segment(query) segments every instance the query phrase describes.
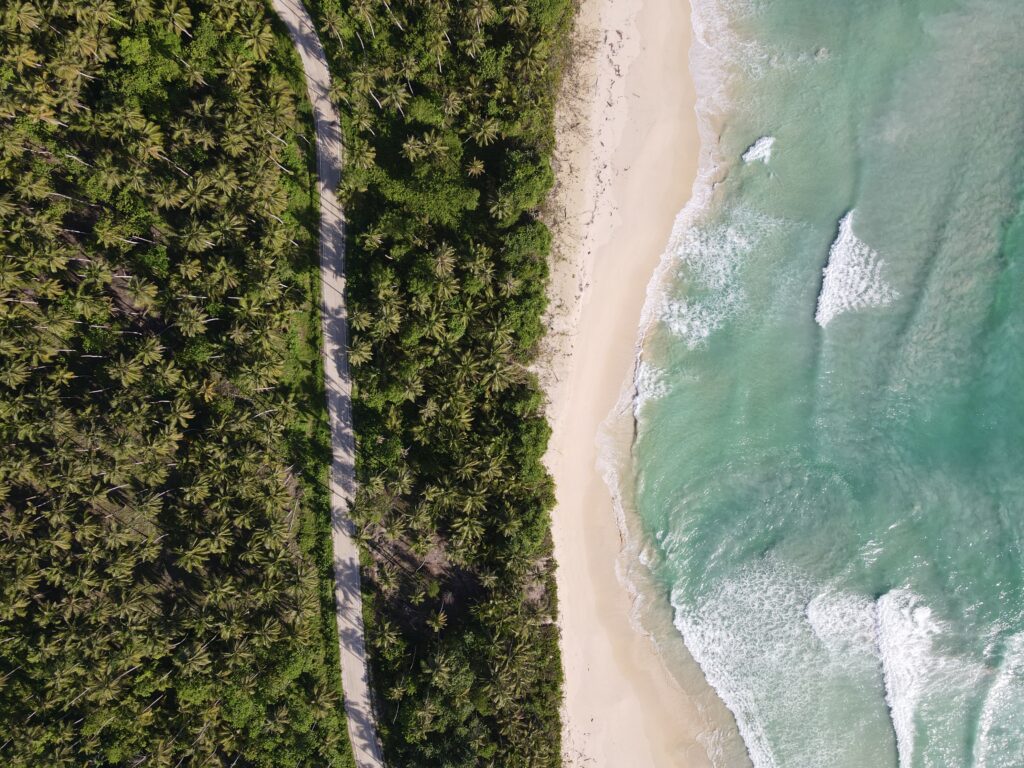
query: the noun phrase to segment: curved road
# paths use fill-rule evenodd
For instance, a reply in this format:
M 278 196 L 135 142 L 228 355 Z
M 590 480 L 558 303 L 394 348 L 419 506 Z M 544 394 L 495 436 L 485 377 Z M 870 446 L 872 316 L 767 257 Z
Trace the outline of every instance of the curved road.
M 319 243 L 322 288 L 323 358 L 332 444 L 332 462 L 330 478 L 335 597 L 341 672 L 349 734 L 357 768 L 384 768 L 369 685 L 363 621 L 358 550 L 353 537 L 354 525 L 348 514 L 354 495 L 354 437 L 352 425 L 351 384 L 347 358 L 348 324 L 344 293 L 344 218 L 334 192 L 340 178 L 342 151 L 340 121 L 328 95 L 330 80 L 326 57 L 312 22 L 300 0 L 272 0 L 273 8 L 287 28 L 301 59 L 315 119 L 320 213 Z

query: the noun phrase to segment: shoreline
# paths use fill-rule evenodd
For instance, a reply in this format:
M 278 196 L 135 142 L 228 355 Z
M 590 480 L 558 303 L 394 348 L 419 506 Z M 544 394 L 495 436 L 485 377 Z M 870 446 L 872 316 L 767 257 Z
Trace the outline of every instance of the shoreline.
M 632 548 L 624 537 L 616 505 L 602 475 L 608 449 L 598 445 L 610 438 L 627 447 L 629 439 L 607 421 L 632 380 L 638 335 L 650 284 L 697 177 L 700 145 L 689 51 L 693 34 L 689 4 L 674 0 L 582 0 L 574 31 L 574 58 L 565 79 L 556 117 L 556 186 L 544 218 L 555 234 L 546 340 L 538 371 L 549 399 L 548 416 L 553 430 L 546 461 L 555 480 L 557 504 L 552 514 L 564 675 L 563 760 L 566 766 L 712 766 L 708 749 L 720 754 L 722 737 L 710 731 L 735 726 L 696 666 L 682 646 L 659 649 L 641 617 L 644 595 L 630 589 Z

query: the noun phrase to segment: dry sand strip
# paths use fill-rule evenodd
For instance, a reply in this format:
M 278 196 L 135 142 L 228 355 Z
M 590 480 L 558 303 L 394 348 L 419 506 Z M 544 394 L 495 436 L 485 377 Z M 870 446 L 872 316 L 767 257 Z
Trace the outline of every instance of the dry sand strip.
M 612 499 L 598 468 L 598 436 L 633 367 L 638 327 L 647 286 L 669 239 L 675 217 L 687 201 L 698 167 L 699 142 L 688 59 L 691 31 L 687 0 L 583 0 L 576 21 L 574 62 L 560 100 L 557 126 L 556 191 L 544 217 L 556 233 L 546 348 L 539 371 L 548 393 L 552 434 L 547 461 L 556 482 L 557 501 L 553 521 L 564 679 L 563 722 L 563 761 L 566 766 L 604 768 L 708 768 L 719 727 L 707 714 L 717 703 L 695 665 L 691 680 L 676 682 L 650 637 L 634 628 L 635 600 L 617 575 L 622 542 Z
M 353 537 L 354 526 L 348 514 L 354 495 L 354 436 L 352 423 L 351 382 L 347 359 L 348 321 L 345 300 L 344 250 L 345 246 L 344 218 L 334 192 L 340 177 L 342 148 L 340 122 L 328 95 L 330 82 L 326 57 L 308 13 L 299 0 L 272 0 L 273 9 L 285 24 L 301 58 L 315 119 L 319 194 L 321 211 L 319 232 L 322 290 L 323 358 L 332 444 L 332 463 L 330 477 L 334 579 L 341 672 L 349 734 L 357 768 L 384 768 L 369 683 L 363 620 L 358 549 Z

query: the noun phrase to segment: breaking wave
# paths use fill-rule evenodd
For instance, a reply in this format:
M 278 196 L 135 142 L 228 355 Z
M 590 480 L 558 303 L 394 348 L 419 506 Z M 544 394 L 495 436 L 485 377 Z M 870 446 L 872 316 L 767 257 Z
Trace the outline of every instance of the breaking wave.
M 842 313 L 868 307 L 884 306 L 897 297 L 898 293 L 886 285 L 882 277 L 883 261 L 876 252 L 853 233 L 853 211 L 849 211 L 841 220 L 838 235 L 830 248 L 828 262 L 823 272 L 823 281 L 814 321 L 824 328 L 836 317 Z
M 775 138 L 771 136 L 764 136 L 759 138 L 743 153 L 742 158 L 743 162 L 748 164 L 757 161 L 762 162 L 766 164 L 770 162 L 772 152 L 775 142 Z

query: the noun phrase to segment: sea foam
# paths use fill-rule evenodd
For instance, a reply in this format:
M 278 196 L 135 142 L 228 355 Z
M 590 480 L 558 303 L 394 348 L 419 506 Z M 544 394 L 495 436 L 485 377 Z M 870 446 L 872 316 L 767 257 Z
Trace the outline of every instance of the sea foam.
M 1021 732 L 1020 723 L 1024 714 L 1024 635 L 1018 634 L 1008 638 L 1003 653 L 1003 658 L 993 682 L 986 695 L 979 720 L 974 751 L 975 765 L 979 768 L 1010 768 L 1024 751 L 1024 736 Z
M 910 590 L 901 589 L 888 592 L 880 597 L 877 604 L 877 642 L 882 661 L 886 696 L 896 737 L 900 765 L 912 766 L 915 742 L 914 716 L 920 701 L 926 692 L 928 676 L 935 665 L 935 658 L 932 651 L 933 637 L 941 632 L 941 626 L 933 617 L 931 611 Z
M 712 216 L 704 215 L 694 216 L 685 227 L 675 233 L 669 249 L 671 263 L 676 267 L 672 283 L 661 287 L 659 318 L 675 336 L 684 339 L 691 349 L 702 346 L 715 331 L 744 308 L 746 298 L 739 271 L 766 248 L 767 243 L 788 227 L 789 223 L 747 206 L 733 206 Z
M 673 296 L 666 294 L 660 314 L 662 320 L 674 335 L 684 339 L 691 348 L 701 345 L 724 321 L 740 302 L 740 288 L 734 274 L 738 264 L 751 249 L 755 241 L 752 233 L 734 224 L 722 226 L 701 221 L 686 229 L 674 246 L 674 255 L 679 267 L 676 279 L 689 287 L 683 296 Z
M 638 415 L 644 404 L 650 401 L 658 399 L 666 395 L 670 390 L 668 383 L 665 378 L 665 372 L 648 361 L 642 359 L 637 366 L 635 374 L 634 416 Z
M 851 210 L 841 220 L 838 235 L 830 248 L 828 261 L 823 273 L 823 281 L 814 320 L 824 328 L 837 316 L 848 311 L 869 307 L 886 305 L 898 296 L 897 292 L 887 286 L 882 277 L 883 261 L 876 252 L 856 236 L 853 230 L 853 211 Z
M 988 687 L 979 717 L 973 763 L 983 768 L 1009 768 L 1020 763 L 1005 762 L 1008 755 L 1021 755 L 1021 737 L 1016 725 L 1024 711 L 1024 638 L 1011 636 L 996 674 L 962 647 L 953 626 L 937 616 L 918 594 L 906 588 L 893 589 L 876 600 L 818 579 L 771 556 L 703 586 L 695 596 L 680 582 L 672 594 L 676 626 L 710 683 L 734 715 L 754 768 L 800 765 L 809 768 L 880 764 L 893 745 L 883 741 L 894 733 L 898 765 L 966 765 L 960 747 L 978 691 Z M 838 732 L 833 726 L 842 719 L 846 726 Z
M 760 161 L 767 165 L 770 161 L 773 148 L 775 142 L 775 138 L 771 136 L 764 136 L 759 138 L 743 153 L 742 158 L 743 162 L 748 164 L 756 161 Z
M 806 613 L 813 633 L 833 657 L 840 658 L 846 656 L 865 660 L 878 658 L 875 641 L 876 609 L 875 602 L 864 596 L 828 588 L 810 600 Z
M 965 757 L 960 746 L 961 734 L 971 727 L 970 714 L 979 688 L 990 675 L 977 655 L 954 650 L 956 638 L 953 625 L 937 617 L 918 595 L 906 588 L 899 588 L 882 595 L 877 602 L 877 641 L 882 662 L 886 701 L 896 737 L 899 765 L 964 765 Z
M 778 62 L 781 52 L 766 45 L 741 27 L 742 22 L 748 22 L 762 15 L 765 7 L 763 0 L 704 0 L 692 4 L 691 20 L 694 31 L 695 44 L 714 53 L 715 66 L 719 68 L 726 65 L 744 72 L 749 77 L 757 79 L 762 77 Z
M 853 756 L 872 760 L 863 742 L 885 732 L 885 713 L 880 701 L 881 671 L 874 637 L 875 605 L 872 599 L 826 585 L 798 568 L 770 556 L 708 586 L 698 596 L 684 597 L 682 584 L 673 590 L 672 601 L 676 611 L 676 626 L 712 686 L 733 713 L 754 768 L 849 766 Z M 828 727 L 842 710 L 857 725 L 838 735 Z M 833 685 L 846 692 L 841 702 L 830 694 Z
M 772 558 L 743 551 L 717 569 L 717 579 L 708 575 L 709 569 L 683 568 L 693 550 L 705 554 L 711 549 L 699 530 L 666 552 L 664 572 L 675 577 L 672 599 L 676 624 L 712 684 L 735 715 L 755 766 L 798 765 L 804 768 L 886 766 L 901 765 L 947 766 L 974 765 L 983 768 L 1021 766 L 1019 699 L 1024 682 L 1024 663 L 1009 653 L 1000 661 L 978 651 L 978 633 L 963 632 L 962 601 L 971 582 L 956 582 L 949 604 L 927 584 L 929 573 L 951 578 L 939 562 L 904 562 L 912 533 L 872 526 L 848 548 L 853 558 L 842 573 L 828 572 L 833 582 L 809 584 L 771 563 Z M 774 81 L 751 86 L 750 79 L 769 73 L 778 56 L 769 43 L 749 34 L 764 2 L 753 0 L 702 0 L 694 3 L 694 72 L 699 95 L 702 171 L 691 202 L 678 219 L 672 242 L 680 241 L 696 225 L 710 235 L 723 207 L 735 207 L 745 194 L 763 192 L 763 184 L 750 184 L 729 197 L 731 177 L 738 187 L 750 180 L 750 173 L 730 174 L 744 149 L 729 138 L 752 139 L 768 125 L 785 125 L 768 109 L 759 110 L 745 124 L 737 119 L 715 122 L 709 119 L 726 112 L 731 100 L 749 100 L 770 108 Z M 857 122 L 859 112 L 879 120 L 867 99 L 871 94 L 866 87 L 846 93 L 839 82 L 834 90 L 851 101 L 836 100 L 830 112 L 796 114 L 795 120 L 815 125 L 830 158 L 849 153 L 851 137 L 874 164 L 852 163 L 859 176 L 827 173 L 817 178 L 802 136 L 794 131 L 792 157 L 781 149 L 771 161 L 774 168 L 798 159 L 817 183 L 806 189 L 830 191 L 820 205 L 807 205 L 808 221 L 835 214 L 836 200 L 846 189 L 902 212 L 908 199 L 940 221 L 949 212 L 929 205 L 928 195 L 915 188 L 915 197 L 879 196 L 903 168 L 900 155 L 874 155 L 870 127 Z M 843 313 L 888 305 L 898 296 L 889 283 L 909 293 L 912 287 L 888 271 L 901 253 L 899 267 L 906 270 L 899 241 L 875 240 L 860 209 L 843 215 L 824 270 L 818 274 L 824 243 L 819 238 L 807 254 L 818 253 L 818 263 L 801 264 L 823 277 L 813 314 L 822 328 Z M 716 302 L 713 289 L 671 304 L 664 299 L 679 285 L 679 255 L 670 248 L 649 294 L 643 327 L 665 320 L 690 345 L 703 345 L 731 313 L 744 309 L 738 300 L 747 281 L 725 269 Z M 773 542 L 789 535 L 769 505 L 738 525 L 725 514 L 729 509 L 718 498 L 706 498 L 686 512 L 698 522 L 715 514 L 732 543 L 767 529 Z M 913 447 L 896 432 L 890 435 L 893 446 L 879 444 L 881 459 L 890 461 L 895 453 L 909 461 L 895 473 L 905 482 L 896 489 L 880 484 L 867 513 L 891 504 L 895 509 L 914 482 Z M 821 409 L 808 408 L 807 446 L 828 442 L 831 461 L 847 469 L 840 447 L 844 422 Z M 850 48 L 842 33 L 822 39 L 834 53 L 807 41 L 816 54 L 806 62 L 851 78 L 863 70 L 878 78 L 875 69 L 850 66 Z M 956 182 L 942 198 L 970 215 L 975 207 L 959 176 L 975 170 L 970 142 L 955 153 Z M 941 532 L 932 542 L 959 541 L 958 529 L 942 512 L 961 507 L 936 493 L 928 512 Z M 971 56 L 947 56 L 929 35 L 928 44 L 942 54 L 940 61 L 969 62 L 968 76 L 999 35 L 963 36 L 975 48 Z M 918 592 L 900 587 L 876 600 L 842 590 L 844 576 L 860 586 L 886 583 L 913 584 Z M 788 82 L 786 103 L 810 93 L 814 108 L 828 100 L 809 83 Z M 814 753 L 804 741 L 818 746 L 832 741 L 855 745 L 844 761 L 823 752 Z M 942 466 L 941 470 L 961 481 L 968 471 L 984 476 L 980 461 Z M 653 518 L 667 502 L 657 497 L 653 481 L 643 497 L 644 512 Z M 719 467 L 738 485 L 744 478 L 738 469 L 748 457 L 737 450 L 734 464 Z M 872 718 L 869 739 L 852 740 L 850 734 L 864 713 Z M 805 520 L 826 519 L 835 510 L 807 508 L 800 535 L 811 527 Z M 644 451 L 663 450 L 668 441 L 638 442 L 638 461 L 649 458 Z M 870 696 L 875 706 L 852 712 L 851 681 L 858 697 Z M 963 30 L 972 15 L 961 8 L 945 21 Z M 888 30 L 900 4 L 891 4 L 883 15 L 873 8 L 861 21 L 877 16 L 888 21 Z M 945 90 L 949 83 L 936 79 L 934 56 L 918 62 Z M 828 676 L 845 663 L 854 665 L 853 674 L 830 682 Z M 756 254 L 760 249 L 746 238 L 732 255 Z M 907 47 L 924 11 L 912 9 L 914 23 L 906 24 Z M 896 82 L 884 89 L 907 95 L 921 83 L 910 80 L 900 91 Z M 855 362 L 836 367 L 835 378 L 864 362 L 850 349 Z M 664 364 L 670 386 L 677 386 L 677 368 Z M 677 425 L 666 418 L 655 437 L 667 435 Z M 876 743 L 885 743 L 874 761 L 863 752 Z M 658 544 L 673 527 L 658 519 Z M 852 20 L 860 14 L 855 4 L 839 4 Z M 660 363 L 662 347 L 653 345 L 644 353 Z M 927 142 L 929 153 L 946 154 L 944 145 Z M 867 464 L 857 463 L 850 470 L 871 477 Z M 804 318 L 806 323 L 811 297 L 801 293 Z M 932 103 L 943 104 L 941 96 L 921 87 Z M 752 287 L 742 301 L 752 304 L 760 298 Z M 874 429 L 888 411 L 878 410 L 879 418 L 863 421 Z M 892 105 L 919 104 L 911 99 L 888 99 Z M 960 136 L 952 119 L 947 130 L 950 138 Z M 804 269 L 799 271 L 803 289 L 811 288 Z M 991 119 L 991 124 L 1017 125 L 1020 121 Z M 1000 172 L 1019 166 L 1016 161 L 999 164 Z M 713 426 L 725 434 L 730 425 L 723 420 Z M 836 533 L 836 550 L 850 543 Z M 831 705 L 833 718 L 824 718 L 819 712 Z M 693 364 L 688 370 L 699 376 L 705 369 Z M 876 399 L 885 402 L 886 390 L 880 386 Z M 910 110 L 893 108 L 898 115 L 914 116 Z M 1002 50 L 1003 57 L 1016 66 L 1017 60 Z M 792 390 L 801 392 L 801 381 L 794 379 Z M 954 543 L 947 551 L 971 549 Z M 708 451 L 709 462 L 724 456 Z M 754 365 L 738 356 L 728 361 Z M 999 446 L 1014 446 L 1012 439 L 999 441 Z M 831 163 L 822 163 L 821 171 L 833 171 Z M 769 273 L 781 282 L 791 276 Z M 1003 113 L 983 111 L 984 119 Z M 831 56 L 834 65 L 818 66 Z M 861 450 L 864 440 L 849 441 Z M 984 567 L 996 568 L 974 554 Z M 907 375 L 910 380 L 936 381 Z M 792 723 L 804 725 L 798 733 Z M 854 579 L 868 573 L 871 579 Z

